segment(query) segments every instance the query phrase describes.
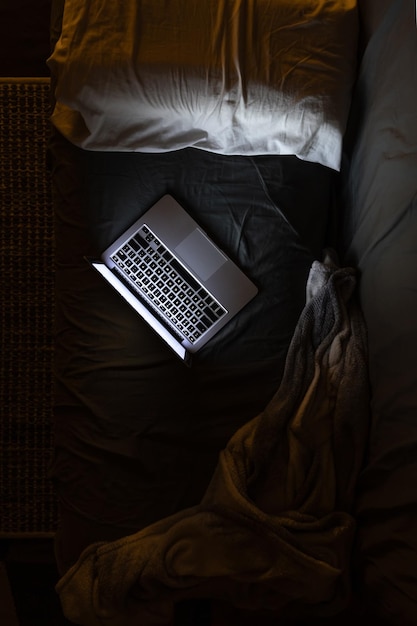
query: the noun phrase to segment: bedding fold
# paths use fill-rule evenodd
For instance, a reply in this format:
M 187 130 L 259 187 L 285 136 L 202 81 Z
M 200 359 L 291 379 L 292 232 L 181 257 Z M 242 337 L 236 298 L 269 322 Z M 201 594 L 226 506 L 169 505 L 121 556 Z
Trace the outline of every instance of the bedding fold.
M 114 542 L 91 545 L 57 585 L 65 615 L 75 623 L 87 626 L 154 626 L 170 623 L 176 602 L 189 598 L 221 599 L 239 608 L 275 612 L 282 616 L 327 615 L 341 611 L 350 598 L 350 561 L 356 523 L 351 512 L 356 481 L 361 468 L 367 439 L 369 412 L 369 395 L 366 330 L 356 298 L 356 275 L 352 268 L 340 268 L 328 261 L 313 264 L 307 286 L 308 301 L 300 317 L 288 354 L 282 383 L 266 409 L 237 431 L 221 454 L 211 482 L 201 503 L 155 523 L 139 532 Z

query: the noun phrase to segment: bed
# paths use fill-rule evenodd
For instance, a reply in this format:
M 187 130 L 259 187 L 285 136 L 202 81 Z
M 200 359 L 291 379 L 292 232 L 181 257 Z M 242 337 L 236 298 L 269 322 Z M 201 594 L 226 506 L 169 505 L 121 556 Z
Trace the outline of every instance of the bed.
M 50 148 L 55 212 L 56 280 L 54 457 L 52 472 L 60 506 L 60 526 L 56 539 L 57 562 L 62 576 L 57 588 L 66 616 L 75 623 L 119 625 L 273 623 L 349 623 L 364 616 L 406 626 L 417 623 L 416 520 L 416 332 L 415 192 L 416 180 L 415 68 L 409 61 L 416 53 L 415 8 L 406 0 L 213 2 L 191 0 L 127 2 L 120 6 L 96 1 L 65 0 L 53 3 L 51 71 L 53 103 Z M 192 367 L 186 367 L 84 261 L 100 253 L 164 193 L 171 193 L 258 286 L 258 296 L 195 356 Z

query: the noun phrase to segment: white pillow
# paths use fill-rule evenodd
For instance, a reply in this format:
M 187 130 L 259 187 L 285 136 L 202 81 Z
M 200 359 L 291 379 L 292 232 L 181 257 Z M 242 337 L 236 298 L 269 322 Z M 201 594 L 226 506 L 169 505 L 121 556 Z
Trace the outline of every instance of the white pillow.
M 171 151 L 189 146 L 223 154 L 290 154 L 339 170 L 342 136 L 345 129 L 356 62 L 357 12 L 355 0 L 255 0 L 248 2 L 232 0 L 66 0 L 62 34 L 49 61 L 50 68 L 56 79 L 56 106 L 52 117 L 54 125 L 71 141 L 84 149 L 155 152 Z

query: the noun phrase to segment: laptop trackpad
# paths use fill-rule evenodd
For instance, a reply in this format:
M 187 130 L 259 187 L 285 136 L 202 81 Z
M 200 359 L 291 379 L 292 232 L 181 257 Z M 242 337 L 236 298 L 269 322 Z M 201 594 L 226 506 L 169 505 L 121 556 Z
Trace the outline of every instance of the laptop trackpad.
M 207 238 L 203 232 L 197 228 L 192 232 L 176 246 L 175 250 L 188 266 L 193 269 L 200 278 L 204 281 L 209 279 L 211 275 L 219 269 L 227 260 L 227 259 Z

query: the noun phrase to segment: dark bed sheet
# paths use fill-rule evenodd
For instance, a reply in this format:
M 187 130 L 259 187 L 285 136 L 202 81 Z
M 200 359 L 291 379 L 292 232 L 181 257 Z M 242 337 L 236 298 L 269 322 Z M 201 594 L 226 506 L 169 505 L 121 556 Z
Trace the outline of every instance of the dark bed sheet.
M 75 560 L 86 543 L 129 533 L 199 501 L 210 479 L 218 454 L 238 427 L 256 415 L 265 406 L 280 382 L 288 346 L 304 303 L 307 274 L 324 243 L 328 213 L 331 204 L 334 173 L 324 167 L 300 161 L 294 157 L 224 157 L 192 149 L 157 155 L 82 152 L 56 134 L 51 142 L 56 223 L 56 373 L 55 456 L 52 472 L 67 524 L 70 516 L 80 522 L 80 531 L 61 535 L 62 569 Z M 87 264 L 83 255 L 96 255 L 166 191 L 173 194 L 219 244 L 247 272 L 260 289 L 260 295 L 201 352 L 191 368 L 186 368 L 138 317 Z

